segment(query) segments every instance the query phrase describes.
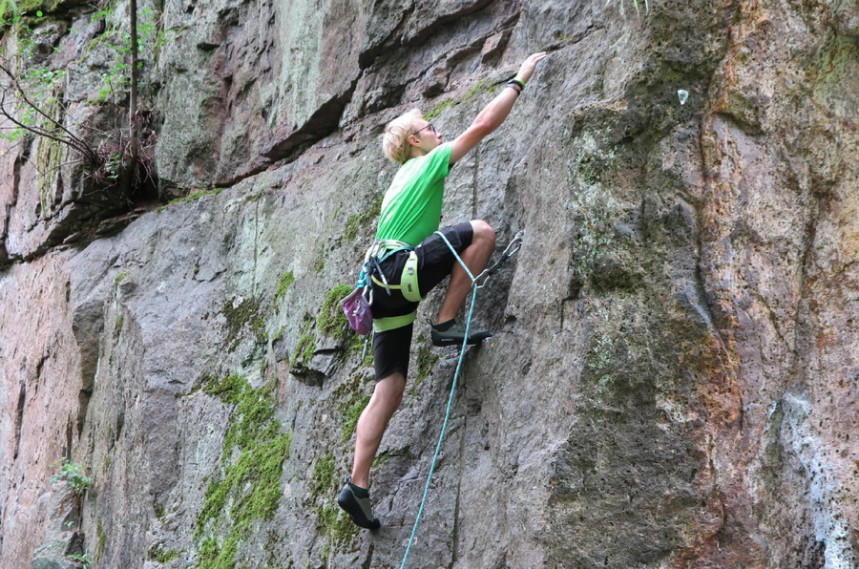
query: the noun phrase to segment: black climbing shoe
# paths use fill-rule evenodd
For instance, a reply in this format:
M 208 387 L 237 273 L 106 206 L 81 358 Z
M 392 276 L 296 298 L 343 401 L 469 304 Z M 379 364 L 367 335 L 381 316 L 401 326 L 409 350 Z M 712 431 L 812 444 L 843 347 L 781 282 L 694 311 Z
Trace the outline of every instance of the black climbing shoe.
M 339 495 L 337 500 L 338 504 L 351 518 L 354 523 L 363 528 L 373 530 L 379 528 L 381 524 L 378 519 L 373 516 L 369 496 L 369 490 L 357 486 L 351 483 L 350 478 L 346 478 L 346 482 Z
M 431 334 L 432 344 L 436 346 L 441 346 L 462 345 L 465 334 L 465 326 L 458 319 L 444 323 L 431 325 Z M 468 337 L 467 345 L 481 344 L 486 339 L 493 335 L 487 331 L 471 331 Z

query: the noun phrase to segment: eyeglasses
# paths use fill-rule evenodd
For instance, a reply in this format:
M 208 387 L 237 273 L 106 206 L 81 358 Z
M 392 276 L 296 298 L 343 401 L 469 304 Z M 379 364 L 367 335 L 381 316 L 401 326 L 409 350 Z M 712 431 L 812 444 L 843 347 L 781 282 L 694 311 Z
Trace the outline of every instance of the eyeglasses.
M 428 123 L 427 125 L 416 131 L 413 134 L 417 135 L 418 134 L 422 131 L 428 128 L 431 130 L 432 134 L 437 134 L 437 132 L 433 124 L 432 123 Z

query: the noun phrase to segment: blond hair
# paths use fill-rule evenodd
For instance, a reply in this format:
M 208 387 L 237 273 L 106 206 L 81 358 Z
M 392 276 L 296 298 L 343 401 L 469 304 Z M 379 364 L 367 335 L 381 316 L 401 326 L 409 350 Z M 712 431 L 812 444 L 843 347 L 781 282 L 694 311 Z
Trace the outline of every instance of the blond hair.
M 389 123 L 385 128 L 382 140 L 382 149 L 385 156 L 394 163 L 401 164 L 407 161 L 410 156 L 410 147 L 408 143 L 408 136 L 413 133 L 415 126 L 415 122 L 422 119 L 422 112 L 418 109 L 413 109 L 401 115 Z

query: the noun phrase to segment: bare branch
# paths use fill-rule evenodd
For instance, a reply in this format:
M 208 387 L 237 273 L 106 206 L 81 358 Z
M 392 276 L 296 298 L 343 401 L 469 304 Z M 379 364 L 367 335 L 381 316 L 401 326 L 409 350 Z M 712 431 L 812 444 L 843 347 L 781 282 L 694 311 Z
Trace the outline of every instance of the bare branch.
M 29 99 L 18 79 L 7 67 L 0 63 L 0 68 L 10 79 L 16 91 L 26 105 L 34 110 L 51 124 L 55 127 L 63 131 L 68 137 L 68 139 L 63 138 L 52 134 L 46 130 L 23 124 L 9 114 L 3 105 L 5 101 L 5 91 L 3 94 L 3 99 L 0 103 L 3 115 L 17 125 L 38 135 L 43 136 L 68 145 L 74 148 L 80 152 L 93 162 L 97 162 L 97 155 L 89 145 L 70 131 L 62 124 L 46 113 L 37 105 Z
M 37 127 L 32 125 L 26 125 L 10 114 L 6 109 L 3 100 L 0 100 L 0 113 L 20 128 L 35 135 L 47 138 L 68 146 L 74 149 L 92 159 L 95 157 L 88 145 L 77 140 L 69 140 L 56 135 L 53 131 L 49 131 L 41 127 Z

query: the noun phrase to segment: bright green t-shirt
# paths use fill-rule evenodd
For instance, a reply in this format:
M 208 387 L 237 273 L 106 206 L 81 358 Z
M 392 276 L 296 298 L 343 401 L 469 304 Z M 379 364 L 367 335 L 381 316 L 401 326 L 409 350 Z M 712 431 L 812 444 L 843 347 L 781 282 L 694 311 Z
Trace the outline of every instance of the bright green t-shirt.
M 412 246 L 416 246 L 439 228 L 441 217 L 444 186 L 444 179 L 449 174 L 452 143 L 446 143 L 437 147 L 426 155 L 410 159 L 400 167 L 383 199 L 376 239 L 402 241 Z

